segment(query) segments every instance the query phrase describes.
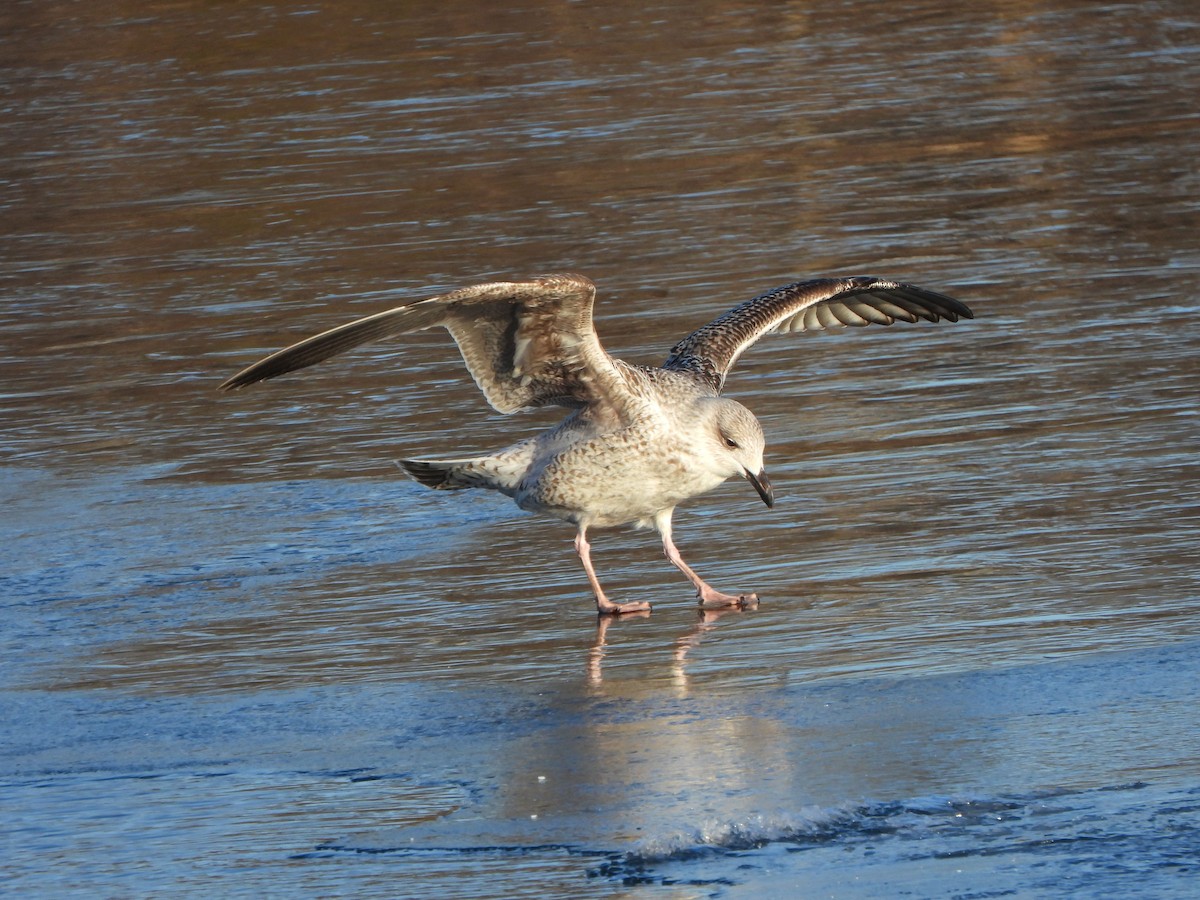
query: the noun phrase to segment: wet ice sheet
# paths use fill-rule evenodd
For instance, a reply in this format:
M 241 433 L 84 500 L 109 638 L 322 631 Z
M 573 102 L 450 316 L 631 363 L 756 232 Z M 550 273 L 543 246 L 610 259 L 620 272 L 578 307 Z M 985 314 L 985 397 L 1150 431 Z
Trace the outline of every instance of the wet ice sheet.
M 1200 830 L 1196 708 L 1197 644 L 1107 655 L 1089 661 L 1021 666 L 1000 672 L 725 690 L 675 698 L 597 696 L 582 680 L 513 689 L 366 684 L 202 698 L 36 691 L 5 694 L 3 713 L 17 738 L 5 746 L 2 798 L 9 816 L 7 873 L 13 890 L 52 892 L 75 885 L 113 883 L 135 871 L 140 891 L 199 890 L 220 885 L 250 892 L 283 879 L 318 893 L 350 878 L 367 887 L 420 874 L 405 892 L 412 896 L 496 896 L 534 885 L 603 896 L 615 882 L 702 887 L 733 897 L 785 889 L 872 897 L 885 884 L 935 897 L 982 890 L 1150 890 L 1156 896 L 1185 896 L 1195 872 L 1194 845 Z
M 768 598 L 757 612 L 698 620 L 682 587 L 660 582 L 663 601 L 652 616 L 594 625 L 564 536 L 553 522 L 514 541 L 503 503 L 447 519 L 441 497 L 400 482 L 365 479 L 212 486 L 114 476 L 81 479 L 9 470 L 10 504 L 25 524 L 5 540 L 5 739 L 0 799 L 11 815 L 6 872 L 15 890 L 50 893 L 136 880 L 140 892 L 253 892 L 284 882 L 319 893 L 350 880 L 363 891 L 387 893 L 390 880 L 403 877 L 412 896 L 514 896 L 529 888 L 603 897 L 622 884 L 683 896 L 829 890 L 839 896 L 872 896 L 897 883 L 928 897 L 979 890 L 1089 891 L 1128 884 L 1186 897 L 1196 820 L 1196 651 L 1189 609 L 1132 605 L 1101 618 L 1088 601 L 1071 614 L 1044 615 L 1022 603 L 973 614 L 973 603 L 902 588 L 965 575 L 914 570 L 903 556 L 849 587 L 818 578 L 824 599 Z M 484 564 L 507 542 L 509 592 L 489 595 L 497 575 Z M 448 582 L 439 588 L 420 575 L 432 564 Z M 895 609 L 874 601 L 890 585 Z M 450 546 L 455 564 L 431 563 Z

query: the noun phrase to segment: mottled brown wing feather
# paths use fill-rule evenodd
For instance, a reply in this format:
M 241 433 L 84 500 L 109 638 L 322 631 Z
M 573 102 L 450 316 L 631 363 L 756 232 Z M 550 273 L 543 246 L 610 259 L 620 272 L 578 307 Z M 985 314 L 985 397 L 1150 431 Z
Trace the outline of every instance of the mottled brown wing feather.
M 663 367 L 670 370 L 691 371 L 718 390 L 722 389 L 726 376 L 743 351 L 764 335 L 773 332 L 808 331 L 844 326 L 889 325 L 897 321 L 916 322 L 921 319 L 934 322 L 944 319 L 954 322 L 961 318 L 974 318 L 971 310 L 958 300 L 911 285 L 865 276 L 835 279 L 813 279 L 777 288 L 739 305 L 681 340 L 673 347 Z
M 591 320 L 595 288 L 589 279 L 576 275 L 548 275 L 521 282 L 497 282 L 481 284 L 406 305 L 348 323 L 282 349 L 229 378 L 219 387 L 223 390 L 236 389 L 312 365 L 367 342 L 438 326 L 449 330 L 477 384 L 493 407 L 504 413 L 551 404 L 573 407 L 589 404 L 609 408 L 623 419 L 626 392 L 623 374 L 600 345 Z

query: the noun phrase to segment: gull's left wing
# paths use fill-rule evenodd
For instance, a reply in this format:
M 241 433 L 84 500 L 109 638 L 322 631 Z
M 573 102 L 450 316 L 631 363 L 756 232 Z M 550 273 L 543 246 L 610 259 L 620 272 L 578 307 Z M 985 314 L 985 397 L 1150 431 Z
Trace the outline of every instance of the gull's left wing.
M 691 371 L 720 391 L 728 373 L 742 353 L 764 335 L 775 332 L 810 331 L 842 326 L 890 325 L 897 321 L 907 322 L 970 319 L 974 315 L 966 305 L 950 297 L 908 284 L 866 276 L 856 276 L 838 279 L 817 279 L 799 282 L 780 287 L 741 304 L 682 339 L 672 348 L 663 368 L 670 370 Z

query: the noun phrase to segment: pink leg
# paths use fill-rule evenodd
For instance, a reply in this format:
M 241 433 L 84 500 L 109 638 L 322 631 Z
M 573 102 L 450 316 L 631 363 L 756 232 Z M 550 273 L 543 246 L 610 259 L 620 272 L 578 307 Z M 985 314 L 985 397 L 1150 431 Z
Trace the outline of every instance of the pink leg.
M 702 607 L 753 607 L 759 602 L 755 593 L 735 595 L 730 595 L 716 590 L 706 583 L 683 559 L 672 539 L 671 518 L 671 509 L 657 516 L 656 524 L 662 536 L 664 551 L 667 559 L 683 573 L 695 588 Z
M 582 562 L 596 600 L 598 613 L 603 614 L 616 614 L 647 611 L 651 609 L 650 603 L 644 601 L 621 603 L 614 603 L 607 598 L 598 580 L 590 559 L 590 545 L 586 538 L 586 525 L 580 525 L 575 541 L 575 548 Z

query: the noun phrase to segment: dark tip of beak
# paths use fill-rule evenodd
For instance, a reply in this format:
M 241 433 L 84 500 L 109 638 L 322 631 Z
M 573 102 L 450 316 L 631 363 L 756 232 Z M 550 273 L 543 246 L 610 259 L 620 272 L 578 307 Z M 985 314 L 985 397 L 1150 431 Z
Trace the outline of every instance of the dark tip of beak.
M 756 475 L 752 473 L 748 470 L 744 470 L 745 477 L 751 484 L 759 495 L 762 500 L 768 508 L 773 508 L 774 504 L 774 498 L 773 487 L 764 469 Z

